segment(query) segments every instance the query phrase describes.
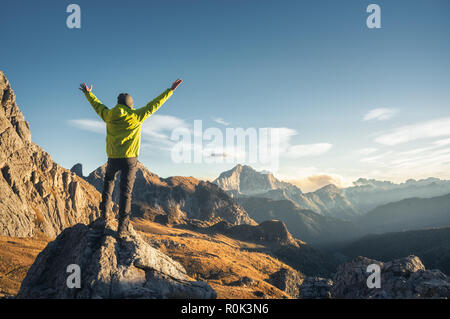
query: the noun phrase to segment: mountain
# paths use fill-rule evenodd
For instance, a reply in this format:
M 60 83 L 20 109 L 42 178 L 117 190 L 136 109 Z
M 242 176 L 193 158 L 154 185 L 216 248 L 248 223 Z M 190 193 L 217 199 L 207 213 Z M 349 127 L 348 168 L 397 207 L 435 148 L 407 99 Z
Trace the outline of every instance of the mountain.
M 398 184 L 388 181 L 380 181 L 372 179 L 367 179 L 361 178 L 354 182 L 354 186 L 342 189 L 345 196 L 354 206 L 359 211 L 366 213 L 381 205 L 406 199 L 415 197 L 426 198 L 435 197 L 445 195 L 450 193 L 450 181 L 431 177 L 426 179 L 418 180 L 410 179 L 403 183 Z
M 220 221 L 226 221 L 232 224 L 257 224 L 248 215 L 246 211 L 240 206 L 221 189 L 217 185 L 190 177 L 177 176 L 166 178 L 161 178 L 147 169 L 142 163 L 138 162 L 138 167 L 132 195 L 132 217 L 141 217 L 160 222 L 172 224 L 191 222 L 207 223 L 211 225 Z M 106 168 L 106 163 L 87 176 L 87 181 L 101 191 Z M 113 199 L 118 202 L 120 179 L 120 172 L 116 177 Z
M 355 222 L 367 233 L 379 233 L 394 232 L 434 227 L 450 226 L 450 194 L 442 196 L 429 198 L 410 198 L 395 202 L 379 206 L 370 212 L 356 219 Z
M 255 221 L 260 222 L 271 219 L 276 219 L 284 222 L 293 236 L 313 245 L 354 240 L 363 234 L 359 230 L 353 223 L 328 216 L 324 216 L 316 213 L 310 210 L 301 209 L 291 201 L 287 200 L 273 200 L 265 198 L 251 197 L 246 198 L 244 197 L 237 200 Z
M 247 165 L 237 165 L 232 169 L 221 173 L 218 178 L 213 181 L 228 193 L 235 197 L 262 197 L 274 200 L 289 200 L 293 202 L 303 209 L 309 209 L 319 214 L 346 219 L 349 219 L 359 214 L 348 200 L 340 189 L 333 185 L 328 185 L 312 193 L 303 193 L 300 188 L 291 183 L 280 181 L 274 177 L 273 173 L 259 172 Z
M 273 173 L 265 172 L 258 172 L 248 165 L 242 165 L 238 164 L 231 170 L 223 172 L 219 176 L 214 182 L 226 191 L 235 191 L 241 195 L 254 195 L 264 193 L 271 190 L 280 189 L 290 191 L 294 193 L 301 194 L 302 192 L 298 187 L 292 184 L 280 181 L 274 177 Z
M 351 243 L 341 250 L 342 253 L 350 258 L 354 258 L 358 256 L 365 256 L 382 261 L 386 261 L 405 257 L 412 254 L 419 257 L 427 268 L 436 268 L 441 270 L 448 275 L 450 275 L 450 227 L 445 227 L 441 228 L 437 228 L 409 231 L 389 233 L 378 235 L 368 235 Z
M 16 237 L 30 237 L 39 232 L 52 239 L 65 228 L 78 223 L 88 223 L 99 215 L 99 207 L 100 195 L 94 187 L 78 176 L 54 162 L 50 155 L 32 141 L 29 126 L 16 103 L 15 95 L 5 75 L 0 70 L 0 172 L 0 235 Z

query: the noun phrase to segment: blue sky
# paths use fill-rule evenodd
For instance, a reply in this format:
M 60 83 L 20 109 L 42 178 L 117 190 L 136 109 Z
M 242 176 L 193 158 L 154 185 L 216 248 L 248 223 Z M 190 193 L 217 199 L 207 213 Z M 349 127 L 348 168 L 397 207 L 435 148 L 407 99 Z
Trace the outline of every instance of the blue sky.
M 109 107 L 114 107 L 119 92 L 129 92 L 134 98 L 136 106 L 142 106 L 160 93 L 180 76 L 184 81 L 171 99 L 146 124 L 140 159 L 149 169 L 162 176 L 181 175 L 212 178 L 236 164 L 174 163 L 169 154 L 171 130 L 181 126 L 192 127 L 194 120 L 203 120 L 203 128 L 281 128 L 284 134 L 278 177 L 297 181 L 307 189 L 329 182 L 347 184 L 360 176 L 398 181 L 433 176 L 450 179 L 450 2 L 445 0 L 371 1 L 354 0 L 336 1 L 266 1 L 262 0 L 156 1 L 55 1 L 4 2 L 0 15 L 0 27 L 3 45 L 0 54 L 0 67 L 13 85 L 19 106 L 30 124 L 33 140 L 51 154 L 55 161 L 67 168 L 78 162 L 83 163 L 85 175 L 106 161 L 104 132 L 98 118 L 77 87 L 83 81 L 93 84 L 95 94 Z M 366 8 L 372 2 L 381 6 L 382 29 L 368 29 Z M 71 2 L 81 6 L 81 29 L 68 29 L 66 8 Z

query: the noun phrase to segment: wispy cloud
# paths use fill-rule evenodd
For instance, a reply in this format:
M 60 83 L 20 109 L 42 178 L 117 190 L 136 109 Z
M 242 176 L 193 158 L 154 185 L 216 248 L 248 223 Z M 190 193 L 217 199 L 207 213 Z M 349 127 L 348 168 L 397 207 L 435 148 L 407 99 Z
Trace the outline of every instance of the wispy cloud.
M 297 131 L 293 129 L 284 127 L 278 128 L 272 128 L 273 132 L 278 136 L 278 140 L 277 145 L 271 145 L 271 147 L 278 147 L 278 153 L 282 156 L 290 158 L 297 158 L 322 155 L 327 152 L 331 149 L 333 145 L 329 143 L 298 144 L 294 144 L 292 141 L 292 137 L 298 135 Z
M 381 134 L 375 138 L 375 142 L 380 144 L 392 146 L 416 140 L 421 139 L 445 136 L 450 136 L 450 117 L 446 117 L 448 118 L 437 119 L 418 123 L 410 125 L 406 125 Z
M 396 109 L 388 108 L 377 108 L 371 110 L 364 116 L 363 120 L 365 121 L 374 120 L 378 120 L 378 121 L 391 119 L 398 111 Z
M 317 143 L 315 144 L 311 144 L 293 145 L 288 148 L 286 153 L 284 154 L 288 157 L 295 158 L 311 156 L 316 156 L 321 155 L 327 152 L 332 148 L 332 144 L 328 143 Z
M 68 121 L 70 125 L 71 125 L 80 129 L 96 133 L 105 134 L 106 132 L 106 128 L 105 123 L 99 120 L 87 119 L 73 119 Z
M 230 123 L 226 121 L 221 118 L 212 118 L 213 121 L 219 124 L 221 124 L 225 126 L 229 126 L 230 124 Z
M 164 149 L 168 149 L 168 146 L 172 145 L 174 142 L 170 140 L 170 133 L 174 128 L 183 127 L 190 127 L 183 119 L 168 115 L 154 115 L 142 124 L 142 132 L 143 146 L 147 145 L 148 146 L 152 144 L 157 146 L 163 144 L 165 145 Z M 69 124 L 80 129 L 101 134 L 106 134 L 105 122 L 95 119 L 73 119 L 68 121 Z
M 359 155 L 363 155 L 366 156 L 374 153 L 379 150 L 377 148 L 373 148 L 367 147 L 369 148 L 364 148 L 356 150 L 355 153 Z

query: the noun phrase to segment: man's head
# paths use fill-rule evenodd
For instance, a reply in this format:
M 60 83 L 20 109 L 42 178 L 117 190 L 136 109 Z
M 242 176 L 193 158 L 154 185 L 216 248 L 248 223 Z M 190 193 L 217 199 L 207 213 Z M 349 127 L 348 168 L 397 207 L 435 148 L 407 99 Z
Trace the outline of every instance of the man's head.
M 123 93 L 119 94 L 117 103 L 120 104 L 130 106 L 128 107 L 133 107 L 133 100 L 131 96 L 127 93 Z

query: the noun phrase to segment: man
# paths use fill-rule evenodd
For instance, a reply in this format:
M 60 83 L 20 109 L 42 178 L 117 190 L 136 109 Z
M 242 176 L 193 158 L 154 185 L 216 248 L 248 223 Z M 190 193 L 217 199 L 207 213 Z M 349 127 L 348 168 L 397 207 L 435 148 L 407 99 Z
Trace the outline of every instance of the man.
M 178 79 L 167 89 L 160 95 L 143 107 L 137 109 L 133 108 L 133 98 L 127 93 L 123 93 L 119 94 L 116 107 L 109 109 L 101 103 L 92 92 L 92 84 L 89 88 L 84 82 L 80 86 L 80 90 L 83 91 L 86 97 L 96 112 L 106 124 L 106 148 L 108 160 L 104 181 L 104 185 L 102 195 L 102 201 L 100 205 L 102 222 L 107 223 L 108 215 L 112 201 L 112 194 L 114 187 L 115 174 L 120 171 L 121 175 L 119 207 L 119 219 L 118 233 L 120 237 L 125 236 L 130 226 L 131 196 L 137 168 L 137 160 L 139 153 L 141 137 L 141 129 L 142 123 L 165 103 L 173 93 L 176 88 L 181 84 L 182 80 Z

